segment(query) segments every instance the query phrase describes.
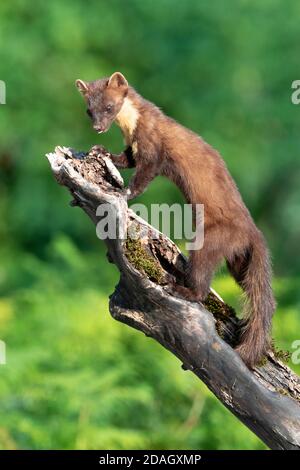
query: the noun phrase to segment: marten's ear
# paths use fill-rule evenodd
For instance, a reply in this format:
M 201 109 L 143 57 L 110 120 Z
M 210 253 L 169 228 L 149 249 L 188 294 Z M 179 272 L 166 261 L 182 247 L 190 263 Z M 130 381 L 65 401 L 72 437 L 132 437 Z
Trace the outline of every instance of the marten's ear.
M 117 88 L 121 87 L 126 88 L 128 87 L 128 83 L 126 79 L 123 74 L 119 72 L 114 72 L 109 79 L 107 87 Z
M 89 90 L 87 83 L 79 79 L 77 79 L 75 83 L 75 84 L 79 91 L 83 96 L 87 94 Z

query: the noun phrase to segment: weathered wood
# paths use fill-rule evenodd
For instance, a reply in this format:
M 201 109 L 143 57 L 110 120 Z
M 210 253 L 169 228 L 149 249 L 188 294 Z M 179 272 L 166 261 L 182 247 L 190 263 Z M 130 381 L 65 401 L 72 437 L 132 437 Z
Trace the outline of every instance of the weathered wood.
M 186 260 L 174 243 L 128 209 L 127 202 L 122 190 L 123 184 L 120 174 L 106 155 L 79 154 L 70 149 L 57 147 L 54 152 L 47 155 L 53 172 L 58 182 L 69 189 L 73 197 L 72 205 L 79 205 L 96 224 L 100 221 L 95 209 L 102 204 L 108 204 L 114 209 L 118 230 L 118 238 L 107 239 L 108 257 L 120 270 L 120 281 L 110 300 L 109 307 L 113 317 L 155 339 L 182 361 L 184 369 L 190 370 L 200 378 L 224 405 L 272 449 L 300 449 L 300 379 L 271 352 L 262 365 L 251 372 L 230 345 L 234 344 L 239 321 L 232 308 L 226 305 L 215 292 L 211 292 L 205 305 L 187 301 L 173 295 L 169 275 L 175 276 L 178 283 L 182 282 Z M 132 235 L 136 230 L 141 237 L 136 240 Z M 131 237 L 123 238 L 129 230 Z

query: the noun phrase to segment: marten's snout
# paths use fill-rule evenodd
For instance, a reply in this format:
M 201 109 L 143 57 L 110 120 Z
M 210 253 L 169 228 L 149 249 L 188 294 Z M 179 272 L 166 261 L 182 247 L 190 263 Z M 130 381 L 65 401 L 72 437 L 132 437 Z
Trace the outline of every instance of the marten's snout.
M 99 125 L 95 125 L 92 127 L 96 130 L 97 134 L 98 132 L 99 134 L 104 132 L 105 130 L 104 126 L 97 124 Z

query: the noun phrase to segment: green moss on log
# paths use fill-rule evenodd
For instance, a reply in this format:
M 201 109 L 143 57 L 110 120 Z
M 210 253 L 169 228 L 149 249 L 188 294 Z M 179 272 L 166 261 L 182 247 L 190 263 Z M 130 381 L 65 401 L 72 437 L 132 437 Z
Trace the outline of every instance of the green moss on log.
M 262 367 L 266 365 L 267 365 L 268 361 L 267 357 L 265 354 L 261 359 L 257 365 L 258 368 Z
M 164 272 L 161 267 L 158 261 L 149 253 L 144 248 L 140 239 L 127 238 L 125 245 L 125 252 L 126 256 L 129 261 L 136 269 L 142 273 L 147 275 L 149 279 L 159 284 L 161 284 L 164 278 Z
M 289 392 L 285 389 L 281 388 L 277 388 L 276 391 L 280 394 L 285 396 L 289 396 Z
M 236 314 L 233 308 L 220 301 L 216 296 L 211 293 L 210 292 L 204 303 L 205 306 L 214 316 L 217 319 L 223 320 L 227 318 L 236 318 Z
M 288 363 L 289 359 L 290 361 L 291 353 L 288 351 L 277 349 L 273 344 L 273 352 L 276 359 L 281 361 L 285 363 Z

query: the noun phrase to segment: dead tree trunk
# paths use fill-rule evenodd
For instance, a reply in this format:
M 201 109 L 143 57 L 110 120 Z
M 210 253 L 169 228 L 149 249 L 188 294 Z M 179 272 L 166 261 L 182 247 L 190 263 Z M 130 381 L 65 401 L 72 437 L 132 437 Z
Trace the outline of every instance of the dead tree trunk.
M 168 282 L 170 274 L 176 277 L 177 283 L 182 283 L 186 260 L 175 244 L 128 209 L 127 202 L 122 193 L 123 181 L 107 154 L 79 154 L 70 149 L 57 147 L 54 152 L 47 155 L 53 172 L 58 182 L 69 189 L 73 197 L 72 205 L 78 205 L 86 212 L 96 225 L 101 218 L 95 214 L 99 206 L 108 205 L 115 215 L 117 236 L 106 240 L 109 260 L 117 265 L 120 272 L 120 281 L 110 300 L 109 309 L 114 318 L 152 337 L 181 360 L 184 368 L 196 374 L 231 412 L 235 415 L 272 449 L 300 449 L 300 379 L 287 366 L 282 363 L 274 352 L 270 352 L 263 363 L 252 372 L 248 369 L 231 346 L 234 342 L 239 321 L 232 308 L 226 305 L 216 293 L 211 292 L 205 305 L 184 300 L 173 295 Z

